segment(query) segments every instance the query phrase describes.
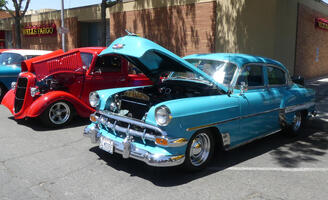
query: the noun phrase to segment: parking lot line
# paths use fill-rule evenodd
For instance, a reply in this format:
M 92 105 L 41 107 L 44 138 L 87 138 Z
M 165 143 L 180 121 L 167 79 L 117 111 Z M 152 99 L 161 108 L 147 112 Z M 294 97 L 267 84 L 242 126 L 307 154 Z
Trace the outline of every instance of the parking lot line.
M 267 167 L 231 167 L 223 169 L 224 168 L 219 168 L 211 167 L 210 169 L 216 170 L 220 169 L 221 170 L 238 171 L 271 171 L 288 172 L 328 172 L 328 168 L 290 168 L 278 167 L 274 168 L 270 167 L 266 168 Z

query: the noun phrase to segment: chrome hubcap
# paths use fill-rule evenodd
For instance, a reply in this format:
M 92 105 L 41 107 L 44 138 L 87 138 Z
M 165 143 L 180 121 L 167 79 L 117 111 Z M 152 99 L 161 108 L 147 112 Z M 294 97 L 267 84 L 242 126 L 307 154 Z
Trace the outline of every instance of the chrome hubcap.
M 294 132 L 298 131 L 301 126 L 302 119 L 301 114 L 302 113 L 299 112 L 295 113 L 293 121 L 293 130 Z
M 190 157 L 192 165 L 197 166 L 199 166 L 205 162 L 208 158 L 210 151 L 211 146 L 210 139 L 208 135 L 204 133 L 201 133 L 194 138 L 190 147 Z
M 52 123 L 57 124 L 63 124 L 69 119 L 70 115 L 70 110 L 69 106 L 65 103 L 61 102 L 58 102 L 51 106 L 50 110 L 49 111 L 49 118 Z

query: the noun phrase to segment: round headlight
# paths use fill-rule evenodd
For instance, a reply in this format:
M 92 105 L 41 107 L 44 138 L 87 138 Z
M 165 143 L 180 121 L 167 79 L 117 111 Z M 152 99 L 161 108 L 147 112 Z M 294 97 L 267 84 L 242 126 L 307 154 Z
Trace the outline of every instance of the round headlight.
M 97 107 L 99 104 L 100 100 L 99 96 L 97 92 L 91 92 L 89 96 L 89 102 L 92 107 Z
M 159 106 L 161 107 L 156 108 L 155 113 L 155 119 L 158 125 L 163 126 L 165 126 L 169 124 L 172 118 L 171 113 L 168 107 L 164 106 Z

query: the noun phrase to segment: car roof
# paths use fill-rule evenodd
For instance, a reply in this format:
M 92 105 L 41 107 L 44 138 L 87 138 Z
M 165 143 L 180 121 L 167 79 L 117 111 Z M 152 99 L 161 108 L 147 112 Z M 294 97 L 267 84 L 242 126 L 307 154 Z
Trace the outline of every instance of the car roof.
M 99 54 L 107 47 L 82 47 L 80 48 L 72 49 L 74 52 L 74 50 L 78 50 L 82 52 L 90 52 Z
M 43 55 L 51 52 L 53 51 L 39 50 L 29 50 L 23 49 L 20 49 L 16 50 L 8 50 L 3 53 L 15 53 L 19 54 L 23 56 L 30 55 Z
M 238 67 L 242 67 L 244 65 L 248 63 L 263 63 L 275 65 L 279 66 L 286 70 L 286 67 L 281 63 L 275 60 L 269 58 L 245 54 L 231 53 L 210 53 L 208 54 L 195 54 L 184 57 L 184 59 L 199 59 L 212 60 L 216 60 L 234 63 L 238 65 Z

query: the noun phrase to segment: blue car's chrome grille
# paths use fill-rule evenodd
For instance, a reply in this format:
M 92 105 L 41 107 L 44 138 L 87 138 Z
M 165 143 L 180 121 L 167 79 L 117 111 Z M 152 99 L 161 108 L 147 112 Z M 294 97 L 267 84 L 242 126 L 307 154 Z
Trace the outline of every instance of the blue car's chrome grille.
M 122 116 L 117 115 L 110 112 L 99 111 L 95 113 L 98 123 L 110 130 L 115 134 L 118 135 L 123 133 L 125 135 L 122 137 L 131 136 L 140 137 L 143 141 L 146 140 L 155 141 L 156 137 L 161 136 L 167 136 L 166 132 L 157 127 L 143 122 L 138 120 L 129 118 Z
M 21 109 L 23 105 L 27 87 L 28 80 L 27 78 L 23 78 L 19 77 L 17 83 L 17 87 L 15 97 L 14 107 L 15 109 L 15 113 L 18 113 Z

